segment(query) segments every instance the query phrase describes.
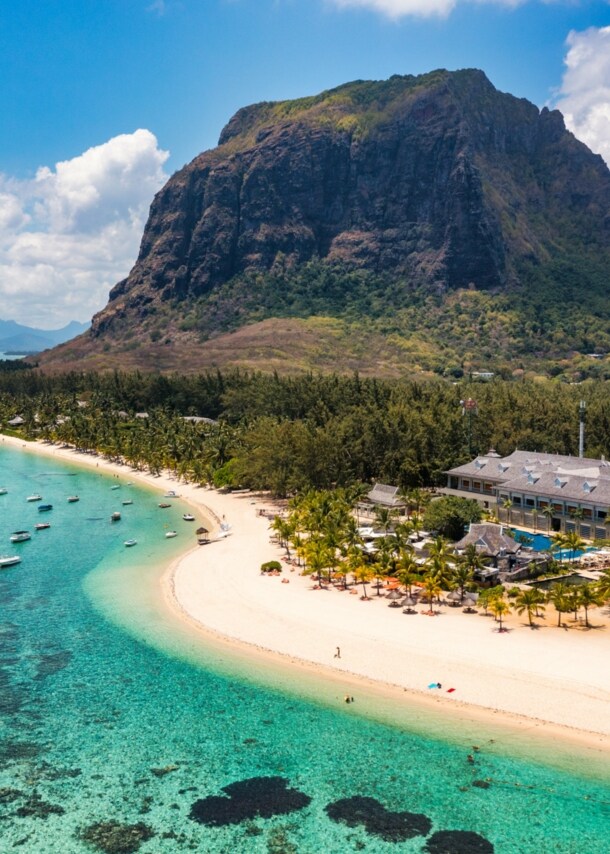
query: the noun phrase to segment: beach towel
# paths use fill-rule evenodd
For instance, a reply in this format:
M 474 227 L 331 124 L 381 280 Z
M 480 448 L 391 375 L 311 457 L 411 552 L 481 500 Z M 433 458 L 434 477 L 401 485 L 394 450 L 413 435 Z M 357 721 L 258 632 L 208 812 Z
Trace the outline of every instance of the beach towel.
M 457 689 L 453 688 L 449 688 L 451 689 L 447 689 L 447 693 L 451 693 L 455 691 Z
M 438 687 L 438 683 L 434 682 L 435 683 L 430 683 L 428 686 L 429 689 L 435 689 Z

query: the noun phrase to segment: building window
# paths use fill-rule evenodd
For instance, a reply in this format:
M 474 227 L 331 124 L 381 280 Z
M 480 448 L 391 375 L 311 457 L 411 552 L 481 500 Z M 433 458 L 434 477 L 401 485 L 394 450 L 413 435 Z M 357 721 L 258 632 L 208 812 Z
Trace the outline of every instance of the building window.
M 464 489 L 469 489 L 470 487 L 470 481 L 465 479 L 462 480 L 462 485 Z
M 512 500 L 513 504 L 517 505 L 521 505 L 522 502 L 521 497 L 522 496 L 513 496 Z
M 597 519 L 601 520 L 605 520 L 607 516 L 607 512 L 602 510 L 597 510 Z
M 479 491 L 481 490 L 481 482 L 479 481 L 473 481 L 472 486 L 474 490 Z
M 554 512 L 557 513 L 562 513 L 563 511 L 563 504 L 553 503 L 552 507 Z
M 532 498 L 527 498 L 526 496 L 525 501 L 525 505 L 528 507 L 534 507 L 535 505 L 535 500 Z
M 583 508 L 583 518 L 590 519 L 592 519 L 592 510 L 589 508 Z

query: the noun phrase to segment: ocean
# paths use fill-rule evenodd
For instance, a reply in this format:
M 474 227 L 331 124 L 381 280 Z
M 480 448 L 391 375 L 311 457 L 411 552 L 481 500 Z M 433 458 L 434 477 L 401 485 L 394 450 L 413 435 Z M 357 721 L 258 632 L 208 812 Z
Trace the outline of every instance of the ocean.
M 161 571 L 194 539 L 193 526 L 183 522 L 180 501 L 161 511 L 157 492 L 99 473 L 4 447 L 0 448 L 0 485 L 9 491 L 0 497 L 0 553 L 21 555 L 21 564 L 0 571 L 0 852 L 76 854 L 83 852 L 196 852 L 243 854 L 342 854 L 346 851 L 528 854 L 532 852 L 607 852 L 610 814 L 610 771 L 604 780 L 576 755 L 564 768 L 557 767 L 552 744 L 529 759 L 522 745 L 498 744 L 499 734 L 478 727 L 476 743 L 454 723 L 439 729 L 438 721 L 410 726 L 408 718 L 382 723 L 333 701 L 333 688 L 321 686 L 319 700 L 295 678 L 272 678 L 184 629 L 164 608 L 158 582 Z M 31 541 L 11 545 L 8 536 L 16 529 L 32 530 Z M 26 497 L 38 492 L 54 509 L 43 514 Z M 41 519 L 52 523 L 48 530 L 33 530 Z M 109 522 L 116 509 L 123 515 L 120 523 Z M 174 540 L 163 536 L 170 527 L 179 532 Z M 123 546 L 129 537 L 138 540 L 134 549 Z M 76 494 L 81 500 L 69 504 L 66 497 Z

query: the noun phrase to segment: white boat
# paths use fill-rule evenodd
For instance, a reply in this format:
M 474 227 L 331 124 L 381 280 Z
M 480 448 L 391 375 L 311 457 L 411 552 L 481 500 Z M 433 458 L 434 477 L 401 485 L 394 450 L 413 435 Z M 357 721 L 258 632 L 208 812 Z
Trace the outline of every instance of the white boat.
M 46 522 L 44 523 L 38 523 L 35 525 L 35 529 L 38 530 L 42 530 L 47 529 L 51 527 L 50 523 Z
M 111 490 L 115 490 L 120 489 L 120 485 L 113 485 L 112 487 L 111 485 Z
M 183 517 L 182 517 L 184 521 L 194 521 L 195 519 L 195 517 L 191 514 L 190 514 L 186 513 L 188 514 L 183 514 Z
M 173 538 L 177 536 L 177 532 L 175 531 L 167 531 L 165 535 L 166 538 Z
M 111 514 L 110 520 L 111 518 L 111 522 L 115 522 L 120 520 L 121 518 L 121 513 L 117 511 L 116 511 Z
M 10 536 L 10 541 L 14 543 L 23 542 L 31 539 L 31 535 L 29 531 L 21 530 L 23 531 L 19 531 L 13 532 Z
M 132 547 L 136 545 L 137 544 L 137 540 L 133 539 L 129 539 L 124 542 L 124 545 L 127 547 Z
M 74 503 L 79 501 L 80 500 L 79 496 L 73 495 L 75 496 L 69 496 L 66 500 L 70 503 Z
M 40 501 L 42 500 L 42 496 L 38 494 L 35 494 L 30 496 L 25 499 L 29 502 L 33 502 Z
M 0 568 L 11 566 L 19 563 L 22 559 L 18 556 L 0 556 Z
M 126 506 L 128 505 L 132 505 L 133 503 L 134 502 L 130 499 L 122 501 L 122 505 Z
M 164 495 L 164 497 L 169 498 L 178 498 L 177 493 L 173 490 L 168 490 Z
M 8 489 L 3 487 L 0 487 L 0 495 L 4 495 L 8 493 Z

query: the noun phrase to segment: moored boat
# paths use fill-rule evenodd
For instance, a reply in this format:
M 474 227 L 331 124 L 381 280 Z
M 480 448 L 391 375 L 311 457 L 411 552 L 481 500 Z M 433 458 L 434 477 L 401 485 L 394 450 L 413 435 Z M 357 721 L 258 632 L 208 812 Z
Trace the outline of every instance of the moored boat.
M 69 496 L 67 499 L 68 503 L 74 503 L 79 501 L 80 500 L 79 496 L 73 495 L 75 496 Z
M 133 539 L 129 539 L 124 542 L 124 545 L 127 547 L 132 547 L 136 545 L 137 544 L 137 540 Z
M 112 513 L 110 518 L 111 522 L 115 522 L 120 520 L 121 518 L 121 513 L 117 511 L 116 511 Z
M 4 495 L 8 493 L 8 489 L 4 487 L 0 487 L 0 495 Z
M 31 535 L 29 531 L 26 530 L 14 531 L 10 536 L 10 541 L 14 543 L 23 542 L 31 539 Z
M 183 517 L 182 517 L 184 521 L 194 521 L 195 519 L 195 517 L 191 514 L 185 513 L 187 514 L 183 514 Z
M 111 490 L 116 490 L 120 488 L 120 484 L 119 486 L 118 484 L 116 485 L 111 486 Z
M 173 490 L 168 490 L 164 495 L 164 497 L 169 498 L 174 498 L 178 497 L 176 492 Z
M 171 507 L 171 504 L 167 503 L 160 503 L 158 504 L 159 508 L 164 509 Z
M 21 562 L 21 558 L 18 556 L 6 556 L 0 555 L 0 568 L 11 566 L 17 564 Z
M 35 529 L 38 530 L 42 530 L 47 529 L 51 527 L 50 523 L 46 522 L 42 523 L 38 523 L 35 525 Z
M 29 502 L 33 502 L 40 501 L 42 500 L 42 496 L 39 494 L 34 494 L 30 496 L 28 496 L 26 500 Z
M 165 535 L 166 538 L 173 538 L 177 536 L 177 532 L 175 531 L 167 531 Z
M 38 506 L 38 511 L 40 512 L 44 512 L 49 511 L 53 509 L 53 505 L 51 504 L 43 504 Z
M 122 505 L 126 506 L 134 504 L 132 503 L 134 502 L 130 499 L 122 501 Z

